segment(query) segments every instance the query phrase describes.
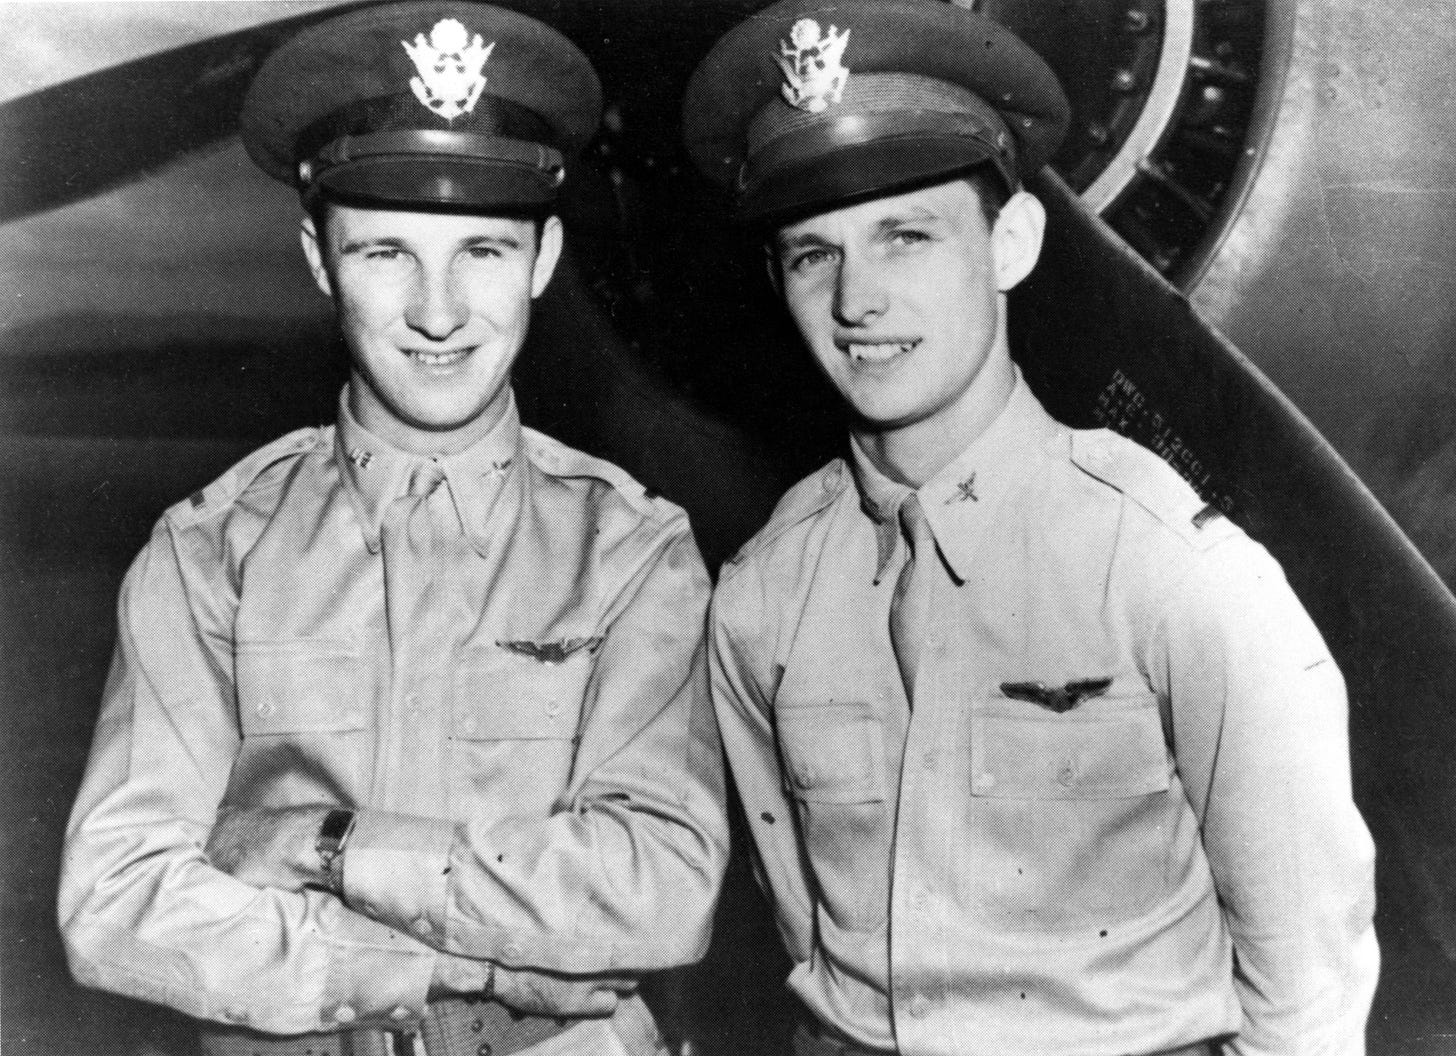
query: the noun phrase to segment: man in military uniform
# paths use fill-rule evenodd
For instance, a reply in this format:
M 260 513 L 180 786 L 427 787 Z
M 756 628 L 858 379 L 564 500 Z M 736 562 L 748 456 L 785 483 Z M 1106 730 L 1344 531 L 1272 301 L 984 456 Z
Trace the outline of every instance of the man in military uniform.
M 806 1011 L 793 1043 L 800 1056 L 900 1053 L 917 1056 L 1359 1053 L 1376 974 L 1372 843 L 1351 798 L 1343 682 L 1323 642 L 1266 551 L 1208 508 L 1157 456 L 1108 431 L 1074 431 L 1049 418 L 1008 355 L 1005 296 L 1037 263 L 1046 214 L 1019 181 L 1053 154 L 1068 116 L 1056 78 L 1020 40 L 974 12 L 933 0 L 789 0 L 766 9 L 722 39 L 694 74 L 685 104 L 686 142 L 700 168 L 737 191 L 740 217 L 764 231 L 774 280 L 809 350 L 849 410 L 849 453 L 789 491 L 766 526 L 723 571 L 710 620 L 711 675 L 723 738 L 793 968 L 788 983 Z
M 601 88 L 585 57 L 561 35 L 527 16 L 473 3 L 415 3 L 357 10 L 314 26 L 270 56 L 244 104 L 243 141 L 259 166 L 302 192 L 304 250 L 317 285 L 333 300 L 352 360 L 335 427 L 302 429 L 264 448 L 165 514 L 122 587 L 118 643 L 87 772 L 67 835 L 59 912 L 71 968 L 80 982 L 175 1008 L 200 1020 L 203 1051 L 233 1054 L 640 1054 L 660 1051 L 654 1023 L 633 989 L 638 973 L 691 962 L 703 953 L 726 851 L 720 743 L 707 693 L 703 631 L 709 584 L 682 510 L 649 495 L 622 471 L 521 426 L 509 381 L 537 297 L 550 280 L 564 237 L 552 206 L 566 166 L 595 131 Z

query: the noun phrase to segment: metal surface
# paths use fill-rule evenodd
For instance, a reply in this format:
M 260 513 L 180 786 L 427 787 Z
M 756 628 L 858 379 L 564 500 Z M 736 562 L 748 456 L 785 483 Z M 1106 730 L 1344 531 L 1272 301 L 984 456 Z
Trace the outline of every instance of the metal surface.
M 1267 101 L 1273 111 L 1267 148 L 1238 214 L 1190 294 L 1193 304 L 1259 366 L 1331 441 L 1449 583 L 1456 581 L 1456 305 L 1451 278 L 1456 271 L 1456 141 L 1449 116 L 1456 111 L 1456 24 L 1451 3 L 1427 0 L 1376 9 L 1355 0 L 1272 0 L 1270 26 L 1276 31 L 1265 77 L 1283 88 Z

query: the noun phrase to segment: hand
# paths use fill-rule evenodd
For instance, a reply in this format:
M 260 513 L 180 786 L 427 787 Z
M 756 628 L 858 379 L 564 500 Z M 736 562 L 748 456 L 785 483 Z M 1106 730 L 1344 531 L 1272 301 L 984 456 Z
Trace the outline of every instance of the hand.
M 323 886 L 326 882 L 316 848 L 317 834 L 330 807 L 309 807 L 292 808 L 224 807 L 220 809 L 205 851 L 213 866 L 254 887 L 297 892 L 310 885 Z
M 491 998 L 517 1011 L 535 1015 L 598 1018 L 612 1015 L 620 998 L 636 991 L 638 980 L 625 976 L 573 976 L 523 969 L 518 970 L 496 965 Z M 452 994 L 469 995 L 483 992 L 488 982 L 490 963 L 441 953 L 437 960 L 430 993 L 431 998 Z

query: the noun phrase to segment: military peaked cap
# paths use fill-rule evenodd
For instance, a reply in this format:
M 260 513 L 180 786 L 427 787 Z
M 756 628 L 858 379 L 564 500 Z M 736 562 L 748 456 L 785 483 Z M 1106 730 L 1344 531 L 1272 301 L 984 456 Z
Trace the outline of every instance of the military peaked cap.
M 296 185 L 307 201 L 318 194 L 377 204 L 466 206 L 509 209 L 538 207 L 553 202 L 567 162 L 576 156 L 596 131 L 602 107 L 601 84 L 586 57 L 564 36 L 531 17 L 488 5 L 457 1 L 390 4 L 358 9 L 311 26 L 281 46 L 264 62 L 245 100 L 241 118 L 242 139 L 252 159 L 271 176 Z
M 1042 167 L 1059 145 L 1069 118 L 1068 104 L 1057 78 L 1039 56 L 1010 31 L 982 15 L 941 0 L 782 0 L 757 13 L 721 39 L 693 74 L 684 102 L 684 138 L 695 164 L 709 177 L 736 190 L 740 218 L 763 221 L 880 194 L 988 163 L 1012 191 L 1024 176 Z

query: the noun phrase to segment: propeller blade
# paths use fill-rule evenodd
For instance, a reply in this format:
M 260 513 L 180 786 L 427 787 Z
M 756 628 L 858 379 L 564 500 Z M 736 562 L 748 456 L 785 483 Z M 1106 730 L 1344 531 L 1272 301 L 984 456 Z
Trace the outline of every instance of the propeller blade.
M 1034 189 L 1049 209 L 1048 243 L 1034 276 L 1015 295 L 1013 342 L 1028 379 L 1058 418 L 1076 425 L 1107 425 L 1149 446 L 1182 471 L 1211 505 L 1229 515 L 1275 555 L 1330 646 L 1348 684 L 1351 702 L 1351 746 L 1356 795 L 1384 853 L 1378 921 L 1382 936 L 1401 935 L 1400 958 L 1444 977 L 1446 950 L 1456 950 L 1444 882 L 1428 863 L 1456 854 L 1456 725 L 1450 721 L 1451 690 L 1456 684 L 1456 599 L 1380 504 L 1314 427 L 1245 356 L 1194 312 L 1187 301 L 1078 200 L 1056 175 L 1044 171 Z M 1403 1001 L 1392 987 L 1382 989 L 1390 1001 Z
M 173 161 L 217 143 L 234 132 L 243 97 L 258 66 L 276 45 L 302 26 L 336 11 L 332 9 L 278 20 L 130 61 L 26 95 L 0 106 L 0 224 L 91 197 L 161 169 Z

